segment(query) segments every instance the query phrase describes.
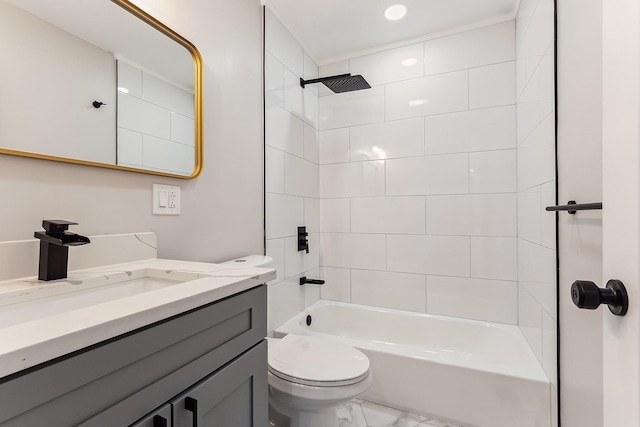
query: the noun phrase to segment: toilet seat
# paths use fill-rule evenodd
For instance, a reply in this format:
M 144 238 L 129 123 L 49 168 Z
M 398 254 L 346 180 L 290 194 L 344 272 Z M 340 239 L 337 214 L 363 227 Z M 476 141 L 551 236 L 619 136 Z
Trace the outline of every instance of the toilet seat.
M 316 387 L 335 387 L 352 385 L 364 380 L 370 375 L 370 366 L 368 358 L 359 350 L 333 340 L 317 337 L 289 334 L 269 348 L 269 371 L 275 376 L 289 382 Z

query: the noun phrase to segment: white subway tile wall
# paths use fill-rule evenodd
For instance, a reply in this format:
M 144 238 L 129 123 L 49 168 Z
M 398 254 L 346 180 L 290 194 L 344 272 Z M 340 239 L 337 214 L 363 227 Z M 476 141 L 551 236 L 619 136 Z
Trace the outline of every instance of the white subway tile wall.
M 555 214 L 544 210 L 545 206 L 556 204 L 555 141 L 554 24 L 554 2 L 550 0 L 522 0 L 516 22 L 516 70 L 515 77 L 517 113 L 517 180 L 518 214 L 518 324 L 551 381 L 552 393 L 552 426 L 557 426 L 557 407 L 553 398 L 557 393 L 557 367 L 556 256 L 556 231 Z
M 310 79 L 318 76 L 318 67 L 304 49 L 267 8 L 265 35 L 265 92 L 266 104 L 265 119 L 266 169 L 266 254 L 274 258 L 278 277 L 268 284 L 268 328 L 270 332 L 294 315 L 319 299 L 322 291 L 318 285 L 299 286 L 299 277 L 321 278 L 320 263 L 321 239 L 320 231 L 321 217 L 319 191 L 320 136 L 318 132 L 318 85 L 310 85 L 302 89 L 299 82 L 300 77 Z M 309 253 L 298 251 L 297 229 L 300 225 L 308 228 Z M 348 144 L 343 146 L 343 155 L 348 156 Z M 339 141 L 336 148 L 339 154 Z
M 189 174 L 194 170 L 195 151 L 194 130 L 194 94 L 157 77 L 149 74 L 118 59 L 118 124 L 117 165 L 150 169 L 172 173 Z

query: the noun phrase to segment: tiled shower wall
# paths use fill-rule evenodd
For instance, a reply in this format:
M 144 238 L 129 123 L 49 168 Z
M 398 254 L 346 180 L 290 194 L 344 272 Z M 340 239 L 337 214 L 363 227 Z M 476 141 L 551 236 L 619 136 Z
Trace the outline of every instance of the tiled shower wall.
M 514 324 L 518 322 L 516 122 L 515 89 L 515 23 L 511 21 L 364 56 L 319 68 L 321 76 L 349 72 L 363 75 L 373 87 L 369 90 L 342 94 L 320 93 L 319 122 L 321 269 L 326 282 L 321 291 L 322 298 L 399 309 Z
M 269 332 L 321 297 L 319 287 L 313 285 L 299 286 L 299 278 L 304 275 L 313 278 L 319 278 L 319 256 L 320 250 L 319 229 L 318 138 L 318 100 L 317 85 L 300 88 L 299 77 L 313 78 L 318 76 L 318 67 L 297 41 L 267 8 L 265 18 L 265 84 L 266 204 L 266 253 L 275 259 L 278 277 L 268 285 L 269 311 Z M 309 254 L 297 250 L 297 227 L 306 224 L 309 243 Z
M 555 407 L 557 391 L 557 332 L 556 289 L 556 232 L 555 213 L 545 212 L 544 207 L 555 204 L 556 179 L 555 170 L 554 35 L 554 0 L 522 0 L 516 23 L 516 72 L 518 164 L 518 301 L 519 325 L 552 383 L 552 407 L 557 411 Z

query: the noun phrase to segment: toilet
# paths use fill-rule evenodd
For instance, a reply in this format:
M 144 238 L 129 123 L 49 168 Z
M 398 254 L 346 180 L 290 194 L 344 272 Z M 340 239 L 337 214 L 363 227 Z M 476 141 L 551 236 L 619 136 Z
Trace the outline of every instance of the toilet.
M 268 362 L 269 402 L 276 415 L 271 420 L 276 427 L 287 427 L 278 422 L 279 418 L 290 419 L 288 427 L 339 427 L 336 410 L 338 406 L 365 392 L 373 382 L 368 357 L 358 350 L 340 342 L 320 337 L 289 334 L 279 340 L 270 340 Z
M 269 339 L 268 362 L 269 405 L 272 416 L 271 425 L 278 427 L 338 427 L 337 407 L 365 392 L 373 383 L 369 360 L 366 355 L 354 348 L 335 340 L 320 337 L 289 334 L 281 339 Z M 273 259 L 267 256 L 251 255 L 222 263 L 227 268 L 274 267 Z

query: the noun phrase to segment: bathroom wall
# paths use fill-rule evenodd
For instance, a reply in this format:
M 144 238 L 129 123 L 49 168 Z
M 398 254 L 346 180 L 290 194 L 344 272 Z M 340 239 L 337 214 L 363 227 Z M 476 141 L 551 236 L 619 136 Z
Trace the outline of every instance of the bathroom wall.
M 187 2 L 176 2 L 169 0 L 136 0 L 135 3 L 194 43 L 202 54 L 204 63 L 204 171 L 196 180 L 182 180 L 4 155 L 0 155 L 0 192 L 5 196 L 0 206 L 0 241 L 32 239 L 34 230 L 40 229 L 42 218 L 57 218 L 73 220 L 81 224 L 72 228 L 83 234 L 92 235 L 148 231 L 157 232 L 159 257 L 201 261 L 220 261 L 263 251 L 263 173 L 261 31 L 262 9 L 258 1 L 250 0 L 195 0 Z M 182 214 L 178 216 L 154 216 L 151 212 L 152 183 L 181 185 Z M 45 99 L 47 108 L 60 108 Z M 72 140 L 78 145 L 84 142 L 73 135 Z M 50 143 L 60 143 L 56 138 Z
M 319 238 L 318 129 L 318 85 L 310 85 L 303 89 L 300 85 L 299 78 L 311 79 L 318 76 L 318 66 L 295 38 L 270 11 L 266 8 L 265 33 L 265 99 L 266 191 L 266 253 L 275 259 L 278 277 L 270 283 L 268 288 L 269 310 L 269 332 L 320 298 L 320 290 L 317 285 L 299 286 L 299 277 L 304 276 L 318 279 L 320 246 Z M 309 246 L 309 253 L 297 250 L 297 226 L 307 226 Z
M 523 333 L 552 383 L 552 393 L 553 421 L 557 420 L 557 368 L 556 251 L 556 214 L 545 211 L 545 206 L 555 205 L 556 196 L 555 141 L 554 26 L 554 2 L 550 0 L 522 0 L 516 22 L 516 66 L 518 186 L 518 323 Z
M 517 324 L 517 219 L 515 69 L 515 25 L 512 21 L 409 45 L 320 67 L 321 76 L 349 72 L 363 75 L 373 87 L 369 90 L 331 96 L 322 90 L 320 100 L 320 192 L 321 268 L 326 284 L 321 291 L 321 298 L 399 309 L 513 324 Z
M 104 108 L 97 110 L 90 103 L 97 99 L 108 105 L 115 105 L 115 62 L 112 54 L 89 43 L 4 1 L 0 1 L 0 41 L 2 80 L 0 103 L 0 117 L 11 117 L 0 122 L 0 147 L 11 149 L 113 164 L 116 158 L 115 141 L 115 110 Z M 84 58 L 82 64 L 78 64 L 78 57 Z
M 118 92 L 117 164 L 120 165 L 188 175 L 193 172 L 195 153 L 194 128 L 194 94 L 167 80 L 151 74 L 131 64 L 117 60 Z

